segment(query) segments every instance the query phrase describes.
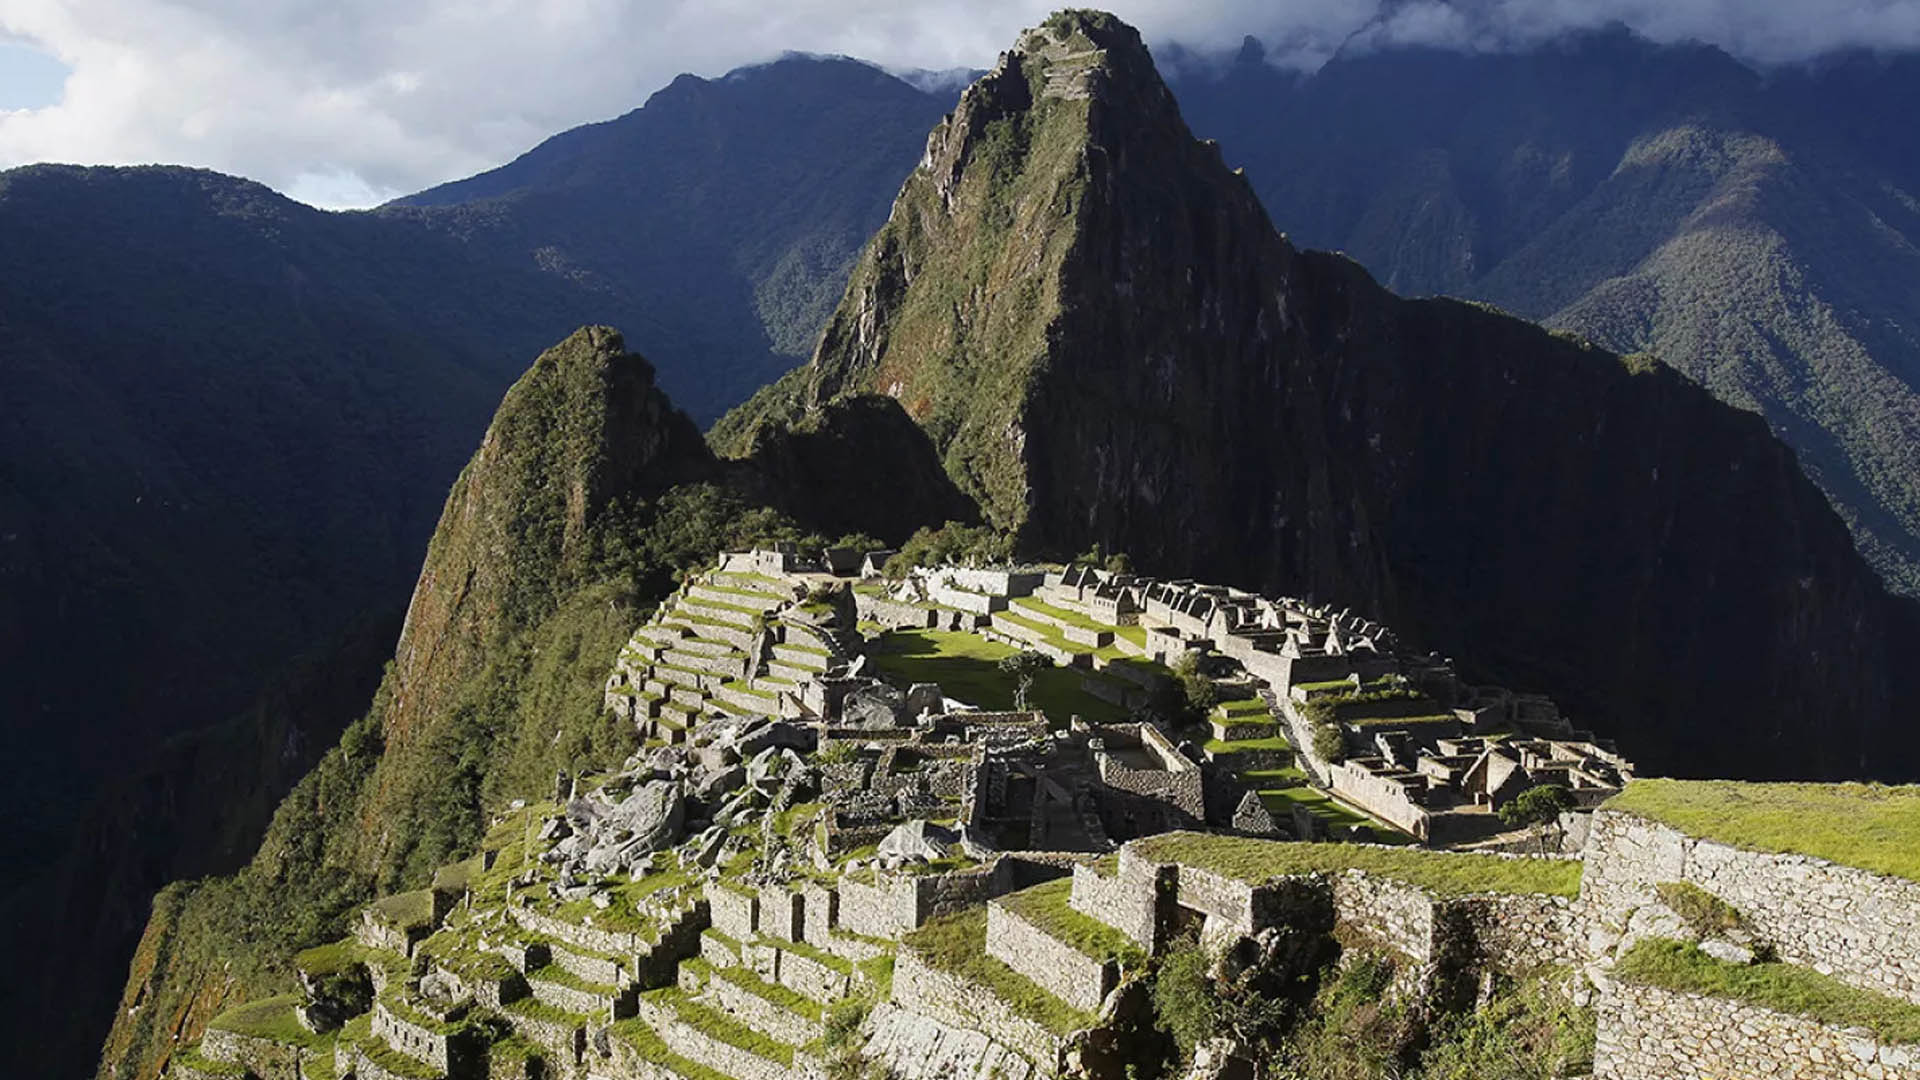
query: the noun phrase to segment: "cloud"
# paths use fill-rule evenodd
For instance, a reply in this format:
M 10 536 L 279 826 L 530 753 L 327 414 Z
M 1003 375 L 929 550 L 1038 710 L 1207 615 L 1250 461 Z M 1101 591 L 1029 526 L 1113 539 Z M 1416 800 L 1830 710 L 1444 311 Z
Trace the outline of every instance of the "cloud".
M 857 55 L 892 67 L 933 70 L 988 66 L 1019 30 L 1040 20 L 1058 0 L 626 0 L 9 0 L 0 12 L 0 39 L 25 39 L 71 69 L 57 103 L 0 113 L 0 167 L 43 160 L 95 163 L 175 162 L 242 174 L 321 205 L 364 205 L 497 165 L 559 130 L 625 112 L 682 71 L 711 76 L 791 50 Z M 1140 0 L 1115 6 L 1153 42 L 1176 41 L 1200 51 L 1229 49 L 1249 32 L 1265 40 L 1273 62 L 1311 68 L 1340 48 L 1417 42 L 1464 48 L 1507 48 L 1618 19 L 1659 40 L 1701 38 L 1760 61 L 1790 60 L 1849 44 L 1902 49 L 1920 45 L 1920 0 L 1389 0 Z

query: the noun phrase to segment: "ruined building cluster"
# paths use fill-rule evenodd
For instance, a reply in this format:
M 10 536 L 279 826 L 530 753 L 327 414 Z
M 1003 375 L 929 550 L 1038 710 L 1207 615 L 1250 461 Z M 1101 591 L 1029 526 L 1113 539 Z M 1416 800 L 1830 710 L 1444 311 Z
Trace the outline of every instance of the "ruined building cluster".
M 1744 852 L 1602 804 L 1632 779 L 1632 764 L 1539 698 L 1464 683 L 1442 657 L 1408 655 L 1386 628 L 1347 612 L 1217 587 L 1078 568 L 937 566 L 886 579 L 883 553 L 771 550 L 729 554 L 682 586 L 621 651 L 604 700 L 646 743 L 612 776 L 556 776 L 553 790 L 502 815 L 480 854 L 437 875 L 430 888 L 370 903 L 350 939 L 299 957 L 301 993 L 236 1009 L 172 1062 L 169 1075 L 524 1080 L 753 1080 L 834 1074 L 849 1056 L 906 1079 L 1128 1075 L 1154 958 L 1194 937 L 1246 965 L 1279 962 L 1283 940 L 1365 941 L 1396 958 L 1396 994 L 1468 1001 L 1496 977 L 1562 972 L 1565 993 L 1597 1015 L 1599 1080 L 1774 1077 L 1920 1078 L 1920 1051 L 1863 1030 L 1619 976 L 1624 958 L 1647 942 L 1682 941 L 1728 956 L 1767 954 L 1859 989 L 1920 1005 L 1920 885 L 1815 859 Z M 1539 832 L 1514 833 L 1496 811 L 1542 783 L 1572 795 L 1565 850 L 1540 853 Z M 1740 930 L 1700 926 L 1674 897 L 1684 887 L 1738 910 Z M 902 665 L 890 637 L 922 650 L 978 639 L 951 667 Z M 1013 703 L 975 700 L 983 667 L 1017 686 Z M 987 659 L 1040 653 L 1047 684 Z M 847 1002 L 860 1004 L 857 1030 L 836 1023 Z M 1058 700 L 1099 704 L 1059 716 Z M 945 681 L 901 675 L 951 670 Z

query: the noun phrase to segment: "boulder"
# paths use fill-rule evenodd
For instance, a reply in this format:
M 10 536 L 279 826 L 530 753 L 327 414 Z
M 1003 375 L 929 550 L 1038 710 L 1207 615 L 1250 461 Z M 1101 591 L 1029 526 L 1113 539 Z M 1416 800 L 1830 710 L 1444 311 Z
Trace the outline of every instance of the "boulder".
M 950 854 L 959 844 L 959 836 L 953 832 L 922 819 L 915 819 L 895 827 L 878 845 L 877 854 L 884 862 L 895 863 L 938 860 Z

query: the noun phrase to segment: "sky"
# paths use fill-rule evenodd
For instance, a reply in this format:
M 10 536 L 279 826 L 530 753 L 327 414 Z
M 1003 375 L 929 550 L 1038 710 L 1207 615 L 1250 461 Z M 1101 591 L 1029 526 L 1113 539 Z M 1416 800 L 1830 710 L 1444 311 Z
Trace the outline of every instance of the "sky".
M 1057 3 L 1037 0 L 368 0 L 5 0 L 0 5 L 0 168 L 41 161 L 99 164 L 167 163 L 195 165 L 251 177 L 303 201 L 329 208 L 361 207 L 499 165 L 560 130 L 628 112 L 682 71 L 710 77 L 791 51 L 851 55 L 897 69 L 981 68 Z M 1483 50 L 1522 47 L 1566 31 L 1619 21 L 1656 40 L 1705 40 L 1758 64 L 1793 63 L 1839 47 L 1920 48 L 1920 0 L 1116 0 L 1112 7 L 1154 43 L 1177 41 L 1194 50 L 1227 52 L 1249 33 L 1267 42 L 1269 62 L 1310 71 L 1338 50 L 1414 42 Z

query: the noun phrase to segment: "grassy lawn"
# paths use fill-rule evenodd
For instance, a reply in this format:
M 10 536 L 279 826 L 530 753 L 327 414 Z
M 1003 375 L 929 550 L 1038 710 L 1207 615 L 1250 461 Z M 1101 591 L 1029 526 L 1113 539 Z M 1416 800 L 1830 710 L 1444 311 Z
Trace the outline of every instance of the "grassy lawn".
M 1072 886 L 1071 878 L 1062 878 L 1001 897 L 998 902 L 1009 911 L 1086 955 L 1101 960 L 1114 960 L 1129 968 L 1144 964 L 1147 956 L 1138 944 L 1117 930 L 1072 908 L 1069 902 Z
M 1674 990 L 1736 1000 L 1780 1012 L 1810 1017 L 1832 1025 L 1866 1027 L 1885 1043 L 1920 1043 L 1920 1005 L 1853 987 L 1807 968 L 1778 963 L 1738 965 L 1711 958 L 1692 945 L 1648 938 L 1635 945 L 1612 969 L 1616 979 Z
M 1756 851 L 1804 855 L 1920 882 L 1920 786 L 1889 786 L 1868 784 L 1753 783 L 1721 781 L 1636 780 L 1603 807 L 1627 812 L 1672 826 L 1689 835 Z
M 995 666 L 1002 659 L 1019 651 L 966 632 L 923 630 L 898 630 L 882 634 L 870 650 L 874 665 L 884 675 L 899 683 L 937 682 L 946 695 L 994 712 L 1012 710 L 1015 680 Z M 1127 720 L 1127 710 L 1095 697 L 1080 687 L 1082 671 L 1054 666 L 1037 672 L 1029 703 L 1062 723 L 1070 714 L 1079 714 L 1091 722 L 1114 723 Z
M 1221 718 L 1229 720 L 1272 720 L 1272 713 L 1264 700 L 1256 697 L 1223 702 L 1215 705 L 1214 710 Z
M 1136 842 L 1135 850 L 1151 860 L 1189 865 L 1243 881 L 1256 883 L 1281 875 L 1356 869 L 1450 897 L 1488 892 L 1576 896 L 1582 868 L 1578 861 L 1516 858 L 1410 849 L 1386 849 L 1348 844 L 1279 842 L 1197 833 L 1170 833 Z
M 301 1025 L 293 1011 L 303 1000 L 299 994 L 286 994 L 248 1003 L 221 1014 L 209 1023 L 210 1027 L 239 1034 L 307 1048 L 316 1048 L 329 1041 L 326 1037 L 314 1034 Z
M 1059 1035 L 1091 1027 L 1096 1018 L 1067 1004 L 985 952 L 986 908 L 976 907 L 956 914 L 934 919 L 904 937 L 903 944 L 917 952 L 931 967 L 983 985 L 1016 1013 Z

